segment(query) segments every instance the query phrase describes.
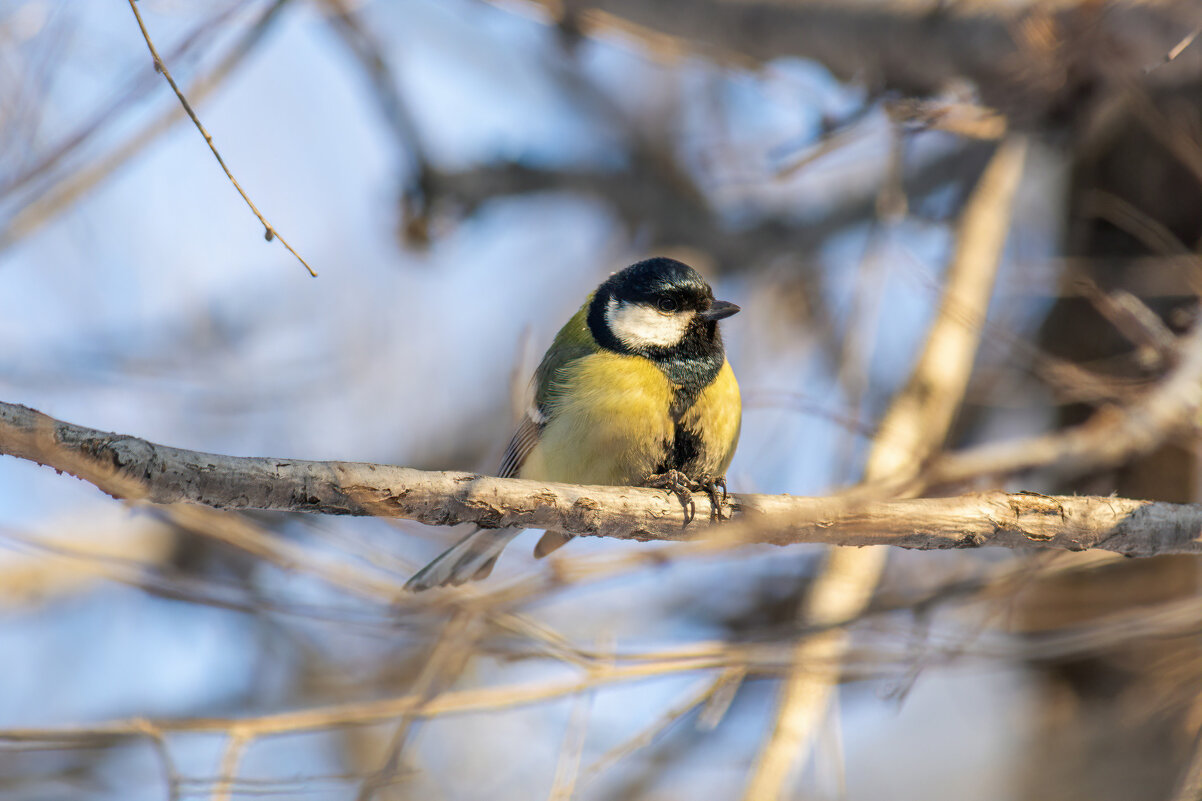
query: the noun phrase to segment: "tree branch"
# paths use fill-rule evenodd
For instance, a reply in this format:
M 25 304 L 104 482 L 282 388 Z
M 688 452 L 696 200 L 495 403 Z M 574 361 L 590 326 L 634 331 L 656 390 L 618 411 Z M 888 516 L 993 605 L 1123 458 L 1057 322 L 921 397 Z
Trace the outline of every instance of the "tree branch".
M 1202 505 L 1179 505 L 1118 498 L 1064 497 L 995 492 L 940 498 L 886 501 L 743 494 L 733 495 L 734 520 L 715 529 L 697 522 L 684 529 L 680 505 L 661 491 L 640 488 L 569 485 L 487 477 L 469 473 L 429 472 L 377 464 L 224 456 L 172 448 L 140 439 L 69 424 L 20 405 L 0 403 L 0 453 L 34 461 L 81 478 L 116 498 L 156 503 L 188 503 L 220 508 L 399 517 L 439 526 L 460 523 L 558 529 L 583 535 L 638 540 L 692 541 L 708 530 L 732 544 L 775 544 L 817 543 L 860 546 L 884 544 L 921 549 L 981 547 L 1085 549 L 1096 548 L 1134 556 L 1202 552 Z M 707 500 L 698 495 L 698 521 L 708 516 Z
M 128 0 L 129 4 L 154 63 L 155 69 L 164 76 L 186 113 L 205 140 L 212 153 L 229 180 L 255 216 L 264 227 L 266 240 L 270 242 L 274 237 L 301 263 L 312 277 L 317 277 L 317 273 L 265 218 L 233 175 L 214 143 L 212 137 L 205 128 L 158 53 L 141 16 L 135 0 Z

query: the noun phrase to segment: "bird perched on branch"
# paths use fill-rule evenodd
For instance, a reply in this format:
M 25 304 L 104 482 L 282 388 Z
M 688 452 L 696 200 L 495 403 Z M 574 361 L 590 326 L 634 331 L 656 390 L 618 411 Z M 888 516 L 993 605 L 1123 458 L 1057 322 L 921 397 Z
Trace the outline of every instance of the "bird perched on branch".
M 714 299 L 710 286 L 694 269 L 678 261 L 658 256 L 629 266 L 602 283 L 557 335 L 533 376 L 533 400 L 504 455 L 499 476 L 568 483 L 659 487 L 674 491 L 686 507 L 686 521 L 691 518 L 691 491 L 706 490 L 716 515 L 721 507 L 715 490 L 725 490 L 724 474 L 734 454 L 740 430 L 741 404 L 737 383 L 726 358 L 717 322 L 741 310 L 735 304 Z M 409 579 L 405 588 L 418 590 L 487 577 L 506 545 L 521 529 L 476 529 Z M 535 556 L 544 556 L 570 537 L 550 530 L 536 547 Z

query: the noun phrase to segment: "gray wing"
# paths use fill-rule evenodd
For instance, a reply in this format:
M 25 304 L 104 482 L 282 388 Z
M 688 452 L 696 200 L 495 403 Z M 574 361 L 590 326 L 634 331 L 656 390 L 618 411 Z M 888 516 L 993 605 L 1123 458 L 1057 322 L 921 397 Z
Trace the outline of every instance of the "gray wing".
M 517 477 L 520 470 L 527 457 L 538 442 L 545 424 L 545 416 L 535 407 L 531 405 L 505 451 L 498 474 L 499 478 L 510 478 Z
M 587 330 L 584 315 L 592 296 L 559 333 L 537 368 L 532 381 L 533 396 L 521 423 L 509 444 L 503 457 L 498 477 L 505 478 L 517 477 L 525 460 L 537 444 L 550 416 L 554 414 L 555 396 L 560 391 L 559 382 L 566 367 L 574 361 L 596 352 L 598 348 Z
M 454 585 L 487 577 L 504 547 L 523 530 L 515 528 L 497 529 L 476 528 L 412 577 L 405 585 L 406 589 L 419 592 L 437 586 Z M 555 383 L 552 379 L 564 365 L 576 358 L 595 352 L 595 345 L 563 343 L 564 332 L 572 327 L 571 321 L 560 334 L 536 371 L 534 400 L 505 451 L 498 474 L 502 478 L 516 478 L 525 460 L 538 443 L 545 426 Z M 583 330 L 583 309 L 572 320 Z M 545 549 L 539 556 L 555 548 L 551 547 Z
M 524 529 L 517 528 L 492 529 L 476 528 L 418 572 L 405 585 L 405 589 L 416 592 L 436 587 L 449 585 L 456 586 L 472 580 L 482 580 L 488 576 L 505 546 Z
M 487 577 L 504 547 L 521 532 L 521 528 L 483 529 L 477 527 L 416 574 L 406 583 L 405 588 L 412 591 L 420 591 L 439 586 L 458 585 L 471 580 L 479 580 Z M 538 441 L 545 423 L 542 415 L 535 406 L 531 406 L 505 452 L 498 475 L 503 478 L 516 477 L 524 461 Z

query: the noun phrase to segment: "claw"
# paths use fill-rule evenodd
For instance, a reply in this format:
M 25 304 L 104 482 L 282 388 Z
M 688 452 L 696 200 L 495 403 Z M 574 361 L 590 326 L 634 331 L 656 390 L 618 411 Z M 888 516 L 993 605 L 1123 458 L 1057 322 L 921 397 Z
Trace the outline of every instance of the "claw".
M 683 527 L 687 527 L 693 520 L 696 514 L 696 506 L 691 493 L 698 485 L 681 472 L 674 469 L 670 469 L 664 473 L 650 476 L 644 481 L 644 486 L 659 489 L 663 489 L 676 496 L 681 505 L 684 512 L 685 519 Z
M 730 515 L 722 515 L 722 504 L 725 504 L 728 497 L 726 490 L 726 475 L 711 475 L 707 473 L 698 478 L 694 483 L 694 489 L 701 489 L 709 498 L 709 520 L 715 523 L 730 519 Z M 720 498 L 718 492 L 720 487 L 722 492 Z
M 698 488 L 705 491 L 711 503 L 711 511 L 710 518 L 714 523 L 729 519 L 729 516 L 723 514 L 723 505 L 728 500 L 728 495 L 725 476 L 715 476 L 703 475 L 697 482 Z M 719 487 L 721 491 L 721 496 L 717 495 Z
M 643 485 L 651 488 L 664 489 L 675 495 L 681 504 L 685 515 L 685 527 L 696 518 L 696 506 L 691 493 L 703 490 L 707 495 L 711 504 L 710 520 L 716 523 L 731 518 L 723 513 L 723 506 L 729 498 L 725 476 L 712 476 L 705 474 L 695 481 L 676 469 L 671 469 L 664 473 L 650 476 Z
M 710 487 L 712 489 L 721 488 L 722 492 L 720 502 L 714 505 L 717 510 L 719 519 L 722 519 L 722 506 L 727 503 L 729 497 L 727 487 L 725 476 L 719 476 L 712 479 Z

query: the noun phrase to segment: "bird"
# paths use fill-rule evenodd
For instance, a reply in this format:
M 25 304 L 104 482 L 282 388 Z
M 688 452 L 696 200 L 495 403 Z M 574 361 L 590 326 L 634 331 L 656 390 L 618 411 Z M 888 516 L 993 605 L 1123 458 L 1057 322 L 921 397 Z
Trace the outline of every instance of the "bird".
M 498 476 L 580 484 L 660 487 L 675 493 L 685 505 L 688 525 L 691 491 L 706 490 L 719 516 L 716 487 L 725 492 L 725 474 L 736 449 L 741 426 L 741 400 L 737 382 L 727 359 L 717 322 L 741 311 L 734 303 L 715 299 L 709 283 L 693 268 L 672 258 L 652 257 L 626 267 L 602 282 L 558 333 L 532 377 L 532 400 L 503 456 Z M 487 578 L 503 548 L 523 529 L 477 528 L 416 573 L 404 586 L 415 591 Z M 541 558 L 571 537 L 549 530 L 534 551 Z

